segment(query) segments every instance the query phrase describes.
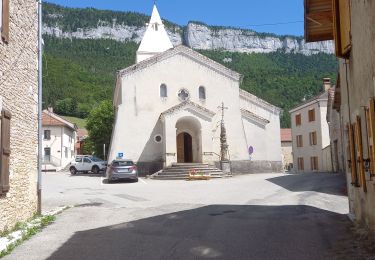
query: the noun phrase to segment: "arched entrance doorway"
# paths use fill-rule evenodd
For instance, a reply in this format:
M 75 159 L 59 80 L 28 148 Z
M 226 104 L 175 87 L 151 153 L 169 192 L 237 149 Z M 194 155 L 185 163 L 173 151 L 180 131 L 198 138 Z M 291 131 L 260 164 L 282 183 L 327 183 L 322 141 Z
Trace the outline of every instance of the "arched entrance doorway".
M 198 119 L 190 116 L 186 116 L 188 117 L 183 117 L 178 120 L 176 124 L 176 134 L 177 156 L 177 163 L 202 163 L 201 132 L 201 125 Z
M 189 133 L 183 132 L 177 135 L 177 162 L 180 163 L 192 163 L 193 161 L 193 152 L 192 141 L 192 137 Z

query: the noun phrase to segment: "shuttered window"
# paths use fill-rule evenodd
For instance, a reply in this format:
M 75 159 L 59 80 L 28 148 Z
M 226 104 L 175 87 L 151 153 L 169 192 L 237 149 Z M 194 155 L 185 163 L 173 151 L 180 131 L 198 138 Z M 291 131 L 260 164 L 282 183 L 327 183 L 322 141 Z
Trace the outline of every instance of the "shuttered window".
M 370 100 L 368 109 L 367 114 L 367 121 L 369 146 L 369 147 L 370 169 L 371 173 L 375 174 L 375 101 L 373 97 Z
M 308 111 L 308 118 L 309 122 L 311 122 L 315 121 L 315 109 L 312 109 Z
M 304 169 L 304 159 L 302 157 L 298 157 L 300 158 L 297 158 L 298 168 L 299 171 L 303 171 Z
M 303 139 L 302 135 L 297 135 L 296 138 L 297 147 L 303 147 Z
M 317 145 L 317 133 L 315 130 L 314 132 L 310 132 L 309 135 L 310 144 L 311 146 L 313 145 Z
M 348 138 L 349 142 L 348 151 L 350 156 L 348 162 L 348 166 L 351 170 L 351 177 L 352 181 L 351 184 L 354 185 L 358 185 L 357 169 L 356 164 L 356 155 L 354 139 L 354 131 L 356 123 L 352 125 L 349 125 L 347 126 L 348 130 Z
M 336 56 L 343 58 L 347 58 L 349 56 L 351 48 L 351 25 L 350 0 L 333 0 L 333 10 L 334 18 L 333 16 L 334 26 L 334 35 L 336 51 Z
M 295 122 L 296 126 L 300 126 L 301 124 L 301 114 L 299 114 L 295 116 Z
M 1 112 L 0 127 L 1 130 L 0 135 L 0 194 L 4 194 L 8 192 L 10 187 L 9 186 L 9 169 L 10 147 L 10 127 L 11 113 L 8 111 L 4 110 Z
M 9 0 L 0 0 L 0 5 L 1 5 L 0 10 L 0 25 L 1 37 L 4 42 L 7 43 L 9 42 Z M 2 3 L 2 6 L 1 4 Z
M 310 163 L 312 172 L 313 171 L 317 171 L 318 169 L 318 157 L 310 157 Z
M 367 189 L 365 175 L 364 161 L 363 152 L 362 132 L 361 123 L 361 117 L 357 115 L 356 119 L 356 123 L 355 134 L 356 141 L 357 159 L 357 164 L 358 168 L 357 168 L 360 178 L 360 183 L 363 188 L 363 189 L 366 193 Z

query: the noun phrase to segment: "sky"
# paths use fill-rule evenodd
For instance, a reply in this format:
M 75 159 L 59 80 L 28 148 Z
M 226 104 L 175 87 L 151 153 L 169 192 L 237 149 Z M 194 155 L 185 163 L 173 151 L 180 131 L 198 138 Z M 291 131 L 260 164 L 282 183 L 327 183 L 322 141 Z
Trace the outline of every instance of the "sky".
M 188 21 L 200 21 L 210 25 L 217 25 L 237 27 L 251 29 L 260 32 L 265 32 L 274 33 L 280 35 L 303 35 L 303 0 L 158 0 L 156 3 L 162 18 L 181 25 L 186 25 Z M 154 0 L 47 0 L 50 2 L 71 7 L 93 7 L 98 9 L 102 9 L 122 11 L 132 11 L 150 15 L 152 10 Z

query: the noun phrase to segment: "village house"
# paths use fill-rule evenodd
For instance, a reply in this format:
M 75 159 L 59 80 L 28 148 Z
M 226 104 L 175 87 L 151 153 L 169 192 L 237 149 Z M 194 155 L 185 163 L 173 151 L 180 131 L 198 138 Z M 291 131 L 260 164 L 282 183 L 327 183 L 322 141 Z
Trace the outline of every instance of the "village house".
M 330 145 L 328 124 L 326 120 L 328 96 L 328 91 L 331 86 L 330 79 L 326 77 L 323 81 L 323 88 L 321 93 L 305 101 L 301 104 L 291 110 L 290 109 L 292 130 L 293 148 L 293 158 L 294 170 L 300 172 L 308 172 L 315 171 L 324 172 L 331 171 Z
M 10 229 L 18 222 L 27 220 L 37 212 L 38 206 L 37 178 L 38 140 L 38 49 L 37 2 L 33 0 L 16 1 L 0 0 L 0 29 L 1 33 L 0 46 L 0 232 Z
M 341 119 L 339 111 L 340 111 L 340 84 L 338 79 L 337 84 L 338 85 L 331 87 L 328 93 L 327 113 L 327 117 L 326 117 L 329 128 L 330 144 L 332 164 L 332 168 L 333 172 L 343 173 L 345 168 L 344 149 L 342 142 L 343 132 L 341 125 Z
M 280 130 L 280 115 L 281 109 L 245 91 L 240 89 L 241 75 L 187 47 L 181 45 L 176 47 L 172 46 L 156 7 L 154 6 L 151 19 L 137 53 L 137 63 L 118 72 L 116 87 L 114 93 L 115 121 L 108 161 L 121 157 L 133 159 L 143 173 L 151 174 L 176 163 L 217 164 L 221 158 L 221 123 L 223 112 L 226 131 L 226 141 L 228 145 L 228 159 L 230 159 L 232 172 L 282 172 Z
M 334 40 L 336 55 L 339 59 L 339 77 L 335 95 L 339 95 L 340 99 L 336 105 L 339 116 L 344 134 L 335 136 L 343 143 L 344 160 L 346 164 L 344 168 L 347 178 L 350 213 L 357 221 L 366 225 L 375 231 L 375 140 L 375 49 L 374 45 L 375 39 L 375 0 L 364 0 L 360 1 L 354 0 L 305 0 L 305 38 L 308 42 L 328 40 Z
M 73 160 L 75 155 L 76 155 L 75 146 L 77 138 L 77 126 L 58 115 L 54 113 L 52 108 L 47 109 L 49 110 L 44 110 L 42 116 L 42 121 L 43 139 L 42 143 L 43 151 L 43 171 L 53 171 L 60 170 L 64 168 Z
M 281 129 L 280 136 L 281 134 L 281 140 L 282 158 L 283 166 L 285 171 L 289 171 L 292 170 L 293 166 L 293 162 L 292 143 L 292 133 L 290 128 L 286 128 L 288 129 Z

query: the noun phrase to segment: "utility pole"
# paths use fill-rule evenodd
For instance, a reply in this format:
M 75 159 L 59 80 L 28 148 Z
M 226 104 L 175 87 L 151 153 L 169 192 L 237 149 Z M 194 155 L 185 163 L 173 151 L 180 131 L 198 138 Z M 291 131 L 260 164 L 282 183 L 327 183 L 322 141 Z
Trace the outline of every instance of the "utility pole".
M 42 55 L 43 51 L 42 26 L 42 0 L 39 0 L 38 3 L 38 167 L 37 190 L 38 202 L 37 211 L 40 215 L 42 211 L 42 204 L 41 206 L 42 200 Z

